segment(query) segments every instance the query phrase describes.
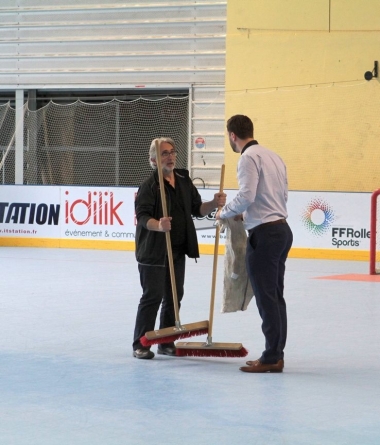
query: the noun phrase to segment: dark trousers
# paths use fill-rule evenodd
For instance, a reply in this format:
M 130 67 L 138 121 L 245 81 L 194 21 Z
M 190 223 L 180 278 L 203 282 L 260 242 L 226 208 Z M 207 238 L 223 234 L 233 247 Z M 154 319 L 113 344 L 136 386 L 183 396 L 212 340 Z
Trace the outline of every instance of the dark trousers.
M 140 281 L 143 293 L 138 306 L 134 334 L 133 349 L 136 350 L 142 347 L 139 340 L 147 332 L 154 330 L 158 311 L 161 304 L 160 320 L 159 329 L 175 326 L 175 316 L 169 266 L 164 267 L 144 265 L 139 264 L 138 267 L 140 275 Z M 184 254 L 173 251 L 173 258 L 177 292 L 177 296 L 179 307 L 184 293 L 185 267 L 186 258 Z
M 247 246 L 246 261 L 247 271 L 255 294 L 256 302 L 262 321 L 262 330 L 266 340 L 265 348 L 260 359 L 262 363 L 274 363 L 283 358 L 287 334 L 287 319 L 286 304 L 283 295 L 284 287 L 285 264 L 293 239 L 292 232 L 288 224 L 262 225 L 250 230 Z

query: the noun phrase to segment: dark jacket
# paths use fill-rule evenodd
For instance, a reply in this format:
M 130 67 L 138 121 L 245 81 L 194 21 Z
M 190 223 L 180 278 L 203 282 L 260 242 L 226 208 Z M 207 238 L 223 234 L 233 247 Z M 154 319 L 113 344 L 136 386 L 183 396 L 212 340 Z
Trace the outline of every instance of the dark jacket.
M 164 232 L 151 231 L 147 229 L 147 221 L 152 218 L 159 220 L 163 215 L 160 193 L 158 175 L 156 170 L 140 187 L 137 193 L 135 204 L 135 211 L 137 220 L 136 235 L 135 239 L 136 245 L 136 251 L 135 251 L 137 262 L 141 264 L 163 266 L 165 265 L 166 250 L 166 241 Z M 197 238 L 192 216 L 201 217 L 200 209 L 202 201 L 197 189 L 193 184 L 189 176 L 189 171 L 182 169 L 174 169 L 176 184 L 176 189 L 180 191 L 186 218 L 186 230 L 187 239 L 186 254 L 191 258 L 199 258 L 199 252 Z M 165 191 L 166 195 L 168 216 L 170 216 L 170 196 L 167 190 L 168 185 L 165 184 Z

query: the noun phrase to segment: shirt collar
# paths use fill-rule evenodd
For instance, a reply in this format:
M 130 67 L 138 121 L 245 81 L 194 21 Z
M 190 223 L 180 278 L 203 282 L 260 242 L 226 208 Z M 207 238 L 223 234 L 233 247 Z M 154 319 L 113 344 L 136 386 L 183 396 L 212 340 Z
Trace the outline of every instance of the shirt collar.
M 248 142 L 243 148 L 241 152 L 241 156 L 244 152 L 249 146 L 250 146 L 259 144 L 258 143 L 258 141 L 254 140 L 252 140 Z

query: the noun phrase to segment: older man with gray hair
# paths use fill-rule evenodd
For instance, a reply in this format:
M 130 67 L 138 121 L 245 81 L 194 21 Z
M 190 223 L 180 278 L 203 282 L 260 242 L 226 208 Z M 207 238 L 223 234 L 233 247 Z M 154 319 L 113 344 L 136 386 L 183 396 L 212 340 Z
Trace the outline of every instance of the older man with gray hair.
M 137 221 L 136 234 L 136 256 L 143 293 L 138 306 L 133 343 L 133 356 L 140 359 L 152 359 L 155 355 L 150 349 L 141 345 L 140 338 L 147 332 L 154 330 L 158 311 L 161 304 L 160 322 L 159 329 L 175 326 L 175 320 L 173 300 L 165 237 L 165 232 L 170 232 L 178 300 L 179 307 L 184 293 L 185 265 L 185 256 L 192 258 L 199 258 L 199 252 L 197 238 L 192 216 L 202 217 L 210 213 L 219 206 L 224 206 L 227 196 L 223 193 L 215 193 L 213 201 L 203 202 L 186 169 L 175 169 L 177 152 L 174 141 L 170 138 L 159 138 L 161 159 L 161 166 L 157 166 L 156 153 L 156 138 L 152 141 L 149 153 L 149 162 L 155 170 L 152 174 L 140 187 L 136 196 L 135 207 Z M 162 168 L 169 216 L 164 217 L 162 209 L 157 168 Z M 176 352 L 174 343 L 158 344 L 158 354 L 174 356 Z

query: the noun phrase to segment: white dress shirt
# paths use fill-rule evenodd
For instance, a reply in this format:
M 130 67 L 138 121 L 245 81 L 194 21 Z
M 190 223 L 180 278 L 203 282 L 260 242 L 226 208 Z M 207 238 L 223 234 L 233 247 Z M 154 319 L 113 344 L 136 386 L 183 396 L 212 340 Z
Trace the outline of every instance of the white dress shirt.
M 237 174 L 239 186 L 239 190 L 237 196 L 229 203 L 224 206 L 219 217 L 223 219 L 242 214 L 243 218 L 244 228 L 248 230 L 261 224 L 285 218 L 286 219 L 288 215 L 286 205 L 288 197 L 288 185 L 286 167 L 280 156 L 268 149 L 260 145 L 255 141 L 250 141 L 243 149 L 238 164 Z

